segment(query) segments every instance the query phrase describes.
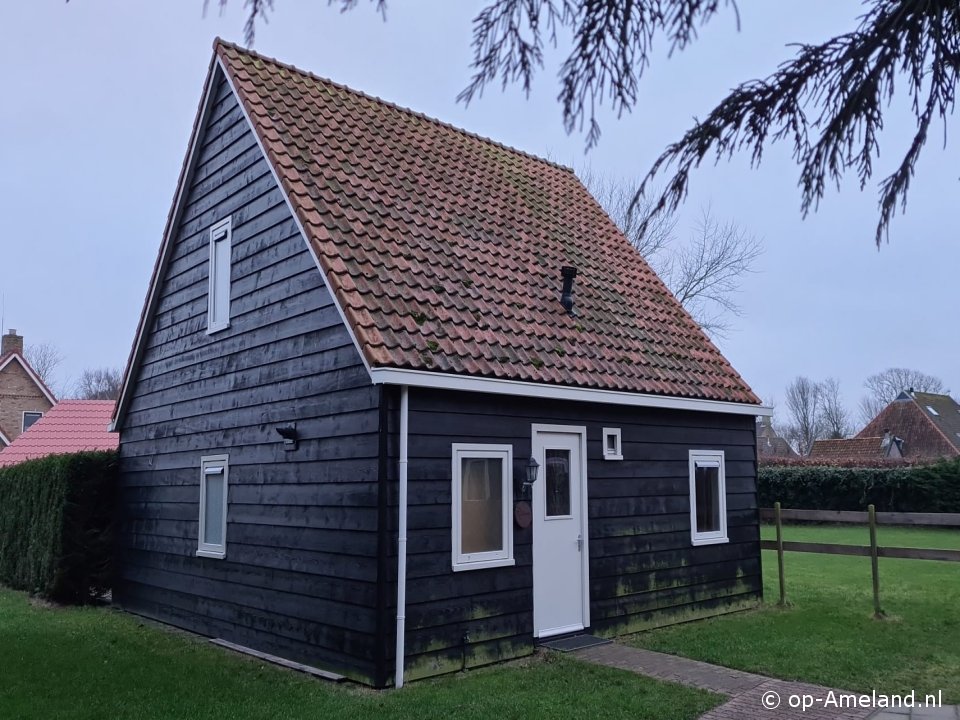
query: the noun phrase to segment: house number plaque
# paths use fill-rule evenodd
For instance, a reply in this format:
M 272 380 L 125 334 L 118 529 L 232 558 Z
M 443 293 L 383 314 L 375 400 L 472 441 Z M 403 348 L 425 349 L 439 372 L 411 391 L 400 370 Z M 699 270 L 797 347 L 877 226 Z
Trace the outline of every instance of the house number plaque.
M 517 526 L 522 529 L 525 529 L 530 527 L 532 520 L 532 513 L 530 503 L 526 501 L 520 501 L 515 504 L 515 521 Z

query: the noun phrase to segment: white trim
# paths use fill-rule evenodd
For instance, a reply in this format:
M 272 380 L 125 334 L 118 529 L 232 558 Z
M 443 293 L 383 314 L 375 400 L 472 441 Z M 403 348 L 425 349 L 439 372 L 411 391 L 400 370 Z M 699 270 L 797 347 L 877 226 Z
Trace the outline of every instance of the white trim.
M 151 323 L 152 315 L 157 304 L 161 278 L 164 274 L 169 263 L 169 258 L 173 237 L 179 229 L 179 221 L 185 203 L 189 180 L 195 168 L 199 145 L 198 141 L 205 128 L 214 95 L 212 91 L 217 74 L 215 70 L 216 64 L 212 58 L 209 68 L 195 124 L 193 128 L 170 214 L 168 217 L 158 255 L 158 259 L 151 278 L 142 315 L 137 330 L 134 343 L 113 417 L 108 428 L 109 432 L 116 432 L 125 413 L 134 372 L 142 356 L 144 340 Z
M 393 384 L 452 390 L 608 404 L 758 416 L 772 416 L 772 407 L 742 403 L 663 396 L 520 381 L 413 370 L 376 367 L 371 370 L 372 381 L 376 384 Z
M 690 500 L 691 544 L 697 546 L 703 545 L 720 544 L 729 542 L 728 535 L 725 472 L 725 453 L 721 450 L 689 450 L 689 484 Z M 718 471 L 718 492 L 720 527 L 717 531 L 705 532 L 698 532 L 697 527 L 696 485 L 695 474 L 697 467 L 716 467 Z
M 232 216 L 227 216 L 212 226 L 209 231 L 208 289 L 207 335 L 211 335 L 230 327 L 231 308 L 232 250 Z M 226 266 L 222 268 L 224 258 L 217 252 L 221 242 L 226 244 Z M 226 307 L 221 309 L 216 300 L 225 293 Z
M 397 606 L 395 659 L 395 688 L 402 688 L 404 683 L 405 659 L 405 620 L 406 598 L 407 564 L 408 477 L 409 411 L 409 396 L 407 387 L 403 385 L 400 389 L 400 409 L 398 483 L 398 535 Z
M 197 556 L 221 559 L 226 558 L 226 543 L 229 479 L 229 457 L 226 453 L 217 455 L 203 456 L 200 460 L 200 471 L 201 475 L 200 486 L 198 548 L 196 552 Z M 223 481 L 222 514 L 222 544 L 204 543 L 206 525 L 206 482 L 207 475 L 222 475 Z
M 6 360 L 0 366 L 0 371 L 3 371 L 13 360 L 17 361 L 28 376 L 41 391 L 46 399 L 54 406 L 57 402 L 56 398 L 49 392 L 45 385 L 26 360 L 19 352 L 15 351 L 10 353 Z
M 513 493 L 513 446 L 508 444 L 491 444 L 453 443 L 451 447 L 452 481 L 451 564 L 454 572 L 515 565 L 513 549 L 513 519 L 511 510 Z M 467 554 L 462 552 L 462 460 L 471 458 L 486 459 L 500 459 L 502 471 L 501 492 L 501 532 L 502 550 Z
M 0 442 L 2 442 L 5 447 L 10 445 L 12 443 L 11 442 L 4 433 L 0 429 Z
M 623 460 L 622 445 L 622 439 L 621 428 L 608 428 L 604 427 L 602 430 L 602 456 L 604 460 L 614 461 L 615 460 Z M 614 448 L 611 450 L 608 443 L 610 437 L 615 437 Z
M 553 433 L 578 434 L 580 438 L 581 489 L 580 524 L 580 532 L 582 539 L 581 554 L 582 606 L 582 625 L 572 625 L 543 631 L 537 626 L 536 603 L 534 598 L 534 637 L 545 637 L 583 629 L 590 626 L 589 531 L 588 478 L 587 437 L 587 426 L 574 426 L 533 423 L 531 427 L 531 451 L 534 457 L 541 457 L 544 450 L 542 443 L 539 439 L 539 435 Z
M 367 372 L 371 373 L 371 368 L 365 356 L 362 348 L 354 332 L 352 325 L 348 320 L 332 286 L 309 239 L 274 166 L 250 117 L 238 93 L 230 75 L 226 70 L 219 56 L 215 56 L 215 61 L 236 99 L 243 116 L 253 135 L 278 188 L 285 202 L 307 248 L 323 280 L 324 284 L 339 315 L 352 341 Z
M 30 427 L 41 419 L 44 415 L 44 411 L 34 410 L 25 410 L 21 412 L 21 433 L 25 432 L 28 428 L 24 427 L 25 423 L 25 417 L 27 413 L 34 414 L 38 414 L 40 417 L 32 423 Z

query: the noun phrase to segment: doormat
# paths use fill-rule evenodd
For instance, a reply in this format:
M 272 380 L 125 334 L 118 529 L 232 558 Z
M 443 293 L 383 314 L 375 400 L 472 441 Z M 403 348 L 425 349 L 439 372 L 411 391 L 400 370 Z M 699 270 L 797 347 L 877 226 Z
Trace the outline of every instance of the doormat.
M 611 643 L 611 640 L 584 634 L 579 635 L 552 640 L 540 643 L 542 647 L 544 647 L 566 653 L 577 650 Z

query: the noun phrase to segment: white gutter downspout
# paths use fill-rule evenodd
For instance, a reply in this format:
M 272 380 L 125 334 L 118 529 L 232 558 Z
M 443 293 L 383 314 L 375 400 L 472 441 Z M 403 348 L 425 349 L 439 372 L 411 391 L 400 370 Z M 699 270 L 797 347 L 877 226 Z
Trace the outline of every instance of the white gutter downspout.
M 400 389 L 399 469 L 398 545 L 397 606 L 395 687 L 399 690 L 403 685 L 404 680 L 406 583 L 407 507 L 408 475 L 407 471 L 408 459 L 408 386 L 402 385 Z

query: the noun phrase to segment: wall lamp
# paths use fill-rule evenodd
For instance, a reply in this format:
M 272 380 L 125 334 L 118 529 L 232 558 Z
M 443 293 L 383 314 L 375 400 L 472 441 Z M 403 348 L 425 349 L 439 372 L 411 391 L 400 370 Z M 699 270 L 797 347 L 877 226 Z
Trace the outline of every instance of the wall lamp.
M 275 428 L 277 433 L 280 435 L 283 440 L 285 450 L 296 450 L 298 446 L 299 435 L 298 434 L 295 423 L 291 423 L 291 424 Z

